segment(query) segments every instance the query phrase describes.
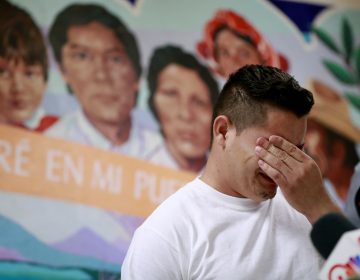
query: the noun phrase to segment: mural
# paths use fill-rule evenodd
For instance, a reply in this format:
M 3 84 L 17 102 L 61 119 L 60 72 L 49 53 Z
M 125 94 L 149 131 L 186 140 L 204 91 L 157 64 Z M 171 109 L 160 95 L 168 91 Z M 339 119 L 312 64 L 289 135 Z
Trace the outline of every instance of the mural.
M 206 162 L 211 139 L 212 107 L 223 84 L 230 73 L 245 64 L 258 63 L 279 67 L 289 72 L 314 93 L 315 105 L 310 115 L 305 149 L 317 162 L 323 174 L 326 187 L 333 200 L 342 208 L 346 208 L 350 182 L 355 179 L 354 171 L 359 162 L 360 145 L 360 5 L 328 1 L 301 3 L 294 1 L 214 1 L 135 1 L 117 0 L 95 1 L 75 0 L 53 1 L 49 6 L 45 0 L 2 0 L 0 6 L 0 278 L 23 279 L 120 279 L 121 264 L 135 230 L 155 207 L 185 183 L 199 174 Z

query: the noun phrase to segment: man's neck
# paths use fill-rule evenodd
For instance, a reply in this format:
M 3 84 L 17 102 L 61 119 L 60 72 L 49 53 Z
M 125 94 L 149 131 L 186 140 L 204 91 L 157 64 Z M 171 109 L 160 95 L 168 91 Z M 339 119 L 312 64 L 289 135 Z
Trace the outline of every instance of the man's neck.
M 205 167 L 204 170 L 203 174 L 201 175 L 200 179 L 206 183 L 210 186 L 222 192 L 222 191 L 218 189 L 221 184 L 219 178 L 221 178 L 220 172 L 221 173 L 222 172 L 221 167 L 219 168 L 217 164 L 217 162 L 213 157 L 211 151 Z

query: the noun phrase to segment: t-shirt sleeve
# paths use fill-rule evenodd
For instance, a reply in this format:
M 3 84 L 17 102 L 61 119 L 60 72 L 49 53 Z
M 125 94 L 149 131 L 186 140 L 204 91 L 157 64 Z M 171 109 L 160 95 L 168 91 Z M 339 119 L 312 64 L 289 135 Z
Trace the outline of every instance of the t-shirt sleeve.
M 141 280 L 145 279 L 149 280 L 168 279 L 178 280 L 182 279 L 181 265 L 184 261 L 180 259 L 181 255 L 178 250 L 163 238 L 161 234 L 151 229 L 144 228 L 140 228 L 136 231 L 122 266 L 121 271 L 121 280 Z

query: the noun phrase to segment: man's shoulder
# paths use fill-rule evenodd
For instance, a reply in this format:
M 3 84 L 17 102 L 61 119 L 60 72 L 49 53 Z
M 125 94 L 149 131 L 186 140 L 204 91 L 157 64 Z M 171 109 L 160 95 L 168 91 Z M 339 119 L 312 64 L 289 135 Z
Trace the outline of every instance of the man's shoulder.
M 146 220 L 143 225 L 146 227 L 157 228 L 157 229 L 166 227 L 179 226 L 183 223 L 187 223 L 195 206 L 196 201 L 194 200 L 192 195 L 194 187 L 196 187 L 194 180 L 188 183 L 182 187 L 160 204 L 154 211 Z
M 277 216 L 277 220 L 281 219 L 286 223 L 295 225 L 298 227 L 308 230 L 311 228 L 311 224 L 303 214 L 299 212 L 295 209 L 289 204 L 281 191 L 282 190 L 279 190 L 276 195 L 273 199 L 273 207 L 275 212 Z

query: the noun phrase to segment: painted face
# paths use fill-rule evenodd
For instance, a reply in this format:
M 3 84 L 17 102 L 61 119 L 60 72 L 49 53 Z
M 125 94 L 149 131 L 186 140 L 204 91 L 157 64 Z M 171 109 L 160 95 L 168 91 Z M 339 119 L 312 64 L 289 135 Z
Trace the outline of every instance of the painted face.
M 138 79 L 133 66 L 122 44 L 116 37 L 112 31 L 100 23 L 93 22 L 86 25 L 76 26 L 70 28 L 67 35 L 68 40 L 62 49 L 62 63 L 61 67 L 63 76 L 68 85 L 69 85 L 79 101 L 84 112 L 90 120 L 94 120 L 111 124 L 118 124 L 130 118 L 130 113 L 135 103 L 138 86 Z
M 260 55 L 254 46 L 238 37 L 232 32 L 228 29 L 224 29 L 217 34 L 216 39 L 216 58 L 220 72 L 224 77 L 228 77 L 232 73 L 242 67 L 248 64 L 262 64 L 261 56 Z
M 268 111 L 268 118 L 267 123 L 263 126 L 246 128 L 237 136 L 235 128 L 231 125 L 225 150 L 225 157 L 223 161 L 225 166 L 223 178 L 226 180 L 221 191 L 232 196 L 245 197 L 259 202 L 274 197 L 277 190 L 277 186 L 258 166 L 258 158 L 255 154 L 254 150 L 256 145 L 256 140 L 260 137 L 264 137 L 268 138 L 272 135 L 279 135 L 301 148 L 303 147 L 306 128 L 306 117 L 298 118 L 292 113 L 275 109 Z
M 12 124 L 23 124 L 26 120 L 30 119 L 35 111 L 41 103 L 46 84 L 43 73 L 43 69 L 41 65 L 26 65 L 23 60 L 15 61 L 9 61 L 1 57 L 0 58 L 0 122 Z
M 187 158 L 192 159 L 201 158 L 205 156 L 209 148 L 212 112 L 212 104 L 210 98 L 210 93 L 207 86 L 195 71 L 175 64 L 171 64 L 162 70 L 158 78 L 157 87 L 154 98 L 154 103 L 165 138 L 169 149 L 177 161 L 181 161 Z
M 328 165 L 328 161 L 329 153 L 327 152 L 326 133 L 322 125 L 311 119 L 308 119 L 308 127 L 307 132 L 305 137 L 306 141 L 306 145 L 305 148 L 308 155 L 312 157 L 316 162 L 320 169 L 322 174 L 326 174 L 327 169 Z

